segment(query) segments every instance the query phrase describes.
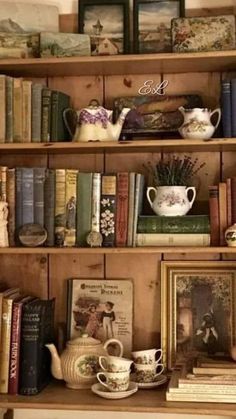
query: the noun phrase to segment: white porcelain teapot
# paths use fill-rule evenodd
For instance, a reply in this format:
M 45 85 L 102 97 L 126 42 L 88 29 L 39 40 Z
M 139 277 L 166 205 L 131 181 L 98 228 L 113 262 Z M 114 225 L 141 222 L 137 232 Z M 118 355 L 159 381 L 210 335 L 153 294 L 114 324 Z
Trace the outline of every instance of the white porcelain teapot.
M 182 125 L 179 129 L 179 133 L 183 138 L 196 139 L 208 139 L 212 137 L 219 124 L 221 117 L 221 111 L 219 107 L 212 112 L 206 108 L 200 108 L 186 109 L 182 107 L 179 107 L 179 110 L 182 114 L 184 118 L 184 121 Z M 218 114 L 218 118 L 215 125 L 212 124 L 211 119 L 214 114 Z
M 116 122 L 112 124 L 113 111 L 106 109 L 102 106 L 100 106 L 98 100 L 92 100 L 88 107 L 76 111 L 69 108 L 65 109 L 63 115 L 65 123 L 73 141 L 77 142 L 100 141 L 118 141 L 124 121 L 126 116 L 130 110 L 130 108 L 123 108 Z M 73 135 L 73 129 L 70 122 L 74 117 L 74 125 L 76 125 L 75 132 Z M 72 118 L 70 117 L 72 112 Z

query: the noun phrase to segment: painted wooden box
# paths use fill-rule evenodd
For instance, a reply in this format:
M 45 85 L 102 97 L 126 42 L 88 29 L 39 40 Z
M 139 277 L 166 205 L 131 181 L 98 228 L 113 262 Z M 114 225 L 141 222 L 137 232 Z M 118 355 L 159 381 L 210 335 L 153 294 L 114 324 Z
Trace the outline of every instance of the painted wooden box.
M 90 39 L 89 35 L 84 34 L 64 33 L 44 32 L 40 32 L 40 57 L 65 57 L 82 56 L 86 56 L 91 55 Z

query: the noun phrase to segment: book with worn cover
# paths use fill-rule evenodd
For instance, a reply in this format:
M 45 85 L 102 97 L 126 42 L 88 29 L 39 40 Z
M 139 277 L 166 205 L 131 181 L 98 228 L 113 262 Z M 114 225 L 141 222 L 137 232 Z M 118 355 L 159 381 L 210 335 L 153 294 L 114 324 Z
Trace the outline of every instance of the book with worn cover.
M 41 121 L 41 141 L 44 142 L 48 142 L 50 141 L 51 127 L 51 102 L 52 90 L 48 88 L 43 88 L 42 91 L 42 100 Z
M 40 168 L 36 167 L 33 169 L 34 173 L 34 223 L 40 224 L 43 228 L 44 224 L 44 192 L 45 172 L 45 168 Z
M 32 81 L 27 80 L 23 80 L 22 83 L 22 112 L 23 124 L 22 128 L 23 136 L 23 142 L 31 142 L 31 111 L 32 91 Z
M 41 142 L 41 134 L 42 126 L 41 128 L 42 110 L 42 95 L 43 85 L 38 83 L 33 83 L 32 86 L 32 102 L 31 119 L 32 117 L 31 124 L 31 141 L 34 142 Z
M 0 77 L 0 143 L 4 143 L 6 139 L 6 76 L 1 74 Z
M 22 78 L 14 78 L 13 81 L 13 142 L 22 142 L 23 140 L 23 112 L 22 114 L 23 108 L 23 97 L 22 82 Z
M 62 92 L 53 90 L 51 100 L 51 126 L 50 141 L 61 142 L 70 140 L 70 136 L 65 124 L 64 120 L 63 115 L 64 110 L 70 107 L 70 96 Z
M 143 205 L 144 185 L 145 180 L 144 179 L 144 175 L 140 174 L 141 173 L 136 173 L 135 176 L 135 190 L 134 205 L 133 226 L 133 237 L 132 244 L 134 248 L 137 244 L 137 232 L 138 216 L 141 214 Z
M 219 210 L 220 230 L 220 245 L 223 246 L 226 244 L 225 236 L 225 232 L 227 228 L 227 190 L 226 183 L 224 182 L 220 182 L 219 185 Z
M 77 245 L 82 247 L 86 247 L 87 243 L 86 239 L 91 230 L 92 222 L 92 191 L 93 173 L 85 173 L 79 172 L 77 180 L 77 233 L 76 231 L 77 237 Z
M 221 101 L 222 117 L 223 135 L 226 139 L 232 137 L 232 120 L 233 122 L 232 113 L 232 105 L 231 84 L 230 80 L 223 80 L 221 83 Z
M 47 238 L 45 244 L 47 246 L 54 246 L 55 238 L 55 202 L 55 170 L 53 169 L 46 169 L 45 175 L 44 190 L 44 226 L 47 232 Z
M 133 242 L 133 238 L 134 218 L 134 213 L 135 193 L 135 174 L 136 173 L 132 172 L 130 173 L 129 174 L 129 193 L 128 212 L 128 229 L 127 246 L 130 247 L 132 246 Z
M 140 233 L 136 235 L 136 246 L 140 247 L 151 246 L 206 246 L 210 246 L 210 234 L 187 234 L 189 235 L 179 233 L 171 234 L 166 233 L 162 233 L 158 234 L 159 233 L 150 234 Z
M 190 215 L 178 217 L 147 215 L 139 215 L 138 220 L 137 233 L 183 233 L 185 234 L 200 233 L 210 234 L 210 221 L 208 215 Z
M 64 245 L 65 236 L 66 218 L 66 207 L 65 203 L 66 193 L 66 173 L 65 169 L 56 169 L 55 172 L 55 245 L 60 247 Z
M 127 244 L 128 222 L 128 216 L 129 194 L 129 172 L 122 172 L 117 174 L 117 200 L 116 223 L 116 247 L 125 247 Z
M 65 188 L 66 188 L 65 194 L 66 206 L 65 211 L 66 217 L 65 234 L 65 238 L 64 245 L 70 247 L 75 246 L 76 242 L 76 226 L 77 204 L 77 180 L 78 170 L 66 169 L 66 184 Z
M 101 204 L 100 225 L 101 233 L 103 237 L 103 247 L 111 247 L 115 245 L 115 235 L 116 227 L 115 222 L 116 216 L 116 212 L 117 194 L 116 175 L 104 174 L 102 175 L 101 198 Z
M 30 223 L 34 223 L 34 169 L 32 168 L 25 168 L 25 167 L 21 169 L 22 171 L 22 182 L 21 186 L 22 200 L 22 225 Z M 17 202 L 17 207 L 18 205 L 18 200 Z
M 13 142 L 13 87 L 14 81 L 13 83 L 13 78 L 9 76 L 6 76 L 6 142 L 9 143 Z
M 15 189 L 16 187 L 15 170 L 14 168 L 12 169 L 7 168 L 7 172 L 6 174 L 7 178 L 6 187 L 6 191 L 8 206 L 8 212 L 9 210 L 8 219 L 8 228 L 9 242 L 10 246 L 15 246 L 15 235 L 16 221 L 15 217 L 16 213 L 16 196 Z
M 214 246 L 218 246 L 220 243 L 220 227 L 219 206 L 219 186 L 217 185 L 212 185 L 214 186 L 209 186 L 209 200 L 210 220 L 210 225 L 211 245 Z

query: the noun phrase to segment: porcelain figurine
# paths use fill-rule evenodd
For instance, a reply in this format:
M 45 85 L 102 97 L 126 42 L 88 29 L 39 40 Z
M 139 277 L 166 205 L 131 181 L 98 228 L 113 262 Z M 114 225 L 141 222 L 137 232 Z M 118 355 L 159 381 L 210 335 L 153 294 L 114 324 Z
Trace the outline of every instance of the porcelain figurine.
M 118 357 L 123 355 L 123 344 L 118 340 L 113 338 L 108 340 L 104 344 L 97 340 L 85 334 L 80 337 L 67 342 L 66 347 L 60 357 L 54 344 L 47 344 L 46 346 L 50 352 L 52 357 L 51 370 L 53 376 L 58 379 L 64 379 L 66 382 L 66 386 L 73 389 L 90 388 L 92 384 L 96 383 L 96 374 L 100 371 L 99 360 L 99 356 L 108 356 L 107 348 L 111 345 L 117 345 L 119 349 Z
M 196 191 L 195 187 L 175 186 L 160 186 L 155 188 L 153 187 L 147 187 L 147 198 L 150 205 L 153 210 L 157 215 L 162 216 L 182 216 L 188 213 L 192 206 L 196 197 Z M 189 200 L 188 195 L 188 191 L 192 191 L 193 195 L 191 200 Z M 152 190 L 154 193 L 154 199 L 152 200 L 150 194 Z
M 8 221 L 8 203 L 3 201 L 0 201 L 0 247 L 9 247 L 9 243 L 7 227 Z
M 228 228 L 227 229 L 225 232 L 225 238 L 226 242 L 229 247 L 236 247 L 236 224 L 234 224 Z
M 208 139 L 212 137 L 220 122 L 221 116 L 221 111 L 219 107 L 212 112 L 206 108 L 200 108 L 186 109 L 182 107 L 179 107 L 179 110 L 182 114 L 184 118 L 184 121 L 182 125 L 179 129 L 179 133 L 183 138 L 194 139 Z M 218 118 L 215 125 L 212 124 L 211 119 L 214 114 L 218 114 Z
M 78 142 L 101 141 L 118 141 L 122 128 L 126 116 L 130 110 L 130 108 L 123 108 L 116 122 L 117 123 L 112 123 L 113 111 L 105 109 L 104 107 L 100 106 L 97 100 L 90 101 L 89 107 L 76 111 L 74 111 L 69 108 L 64 111 L 64 119 L 73 141 Z M 74 114 L 75 128 L 75 133 L 73 134 L 69 120 L 69 116 L 71 112 Z

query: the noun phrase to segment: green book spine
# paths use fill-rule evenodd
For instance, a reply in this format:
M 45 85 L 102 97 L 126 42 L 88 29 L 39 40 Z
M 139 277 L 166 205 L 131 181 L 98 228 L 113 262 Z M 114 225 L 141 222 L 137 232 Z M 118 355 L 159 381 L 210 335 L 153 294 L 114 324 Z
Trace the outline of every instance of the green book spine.
M 55 208 L 55 170 L 53 169 L 46 169 L 44 187 L 44 226 L 47 231 L 47 233 L 46 246 L 54 246 L 54 233 L 55 225 L 54 227 L 55 220 L 54 216 Z
M 64 122 L 63 115 L 64 110 L 70 107 L 70 96 L 62 92 L 56 91 L 52 91 L 51 110 L 51 134 L 50 141 L 55 141 L 53 142 L 62 141 L 67 141 L 70 139 L 69 134 Z
M 145 233 L 149 234 L 154 233 L 184 233 L 188 234 L 195 233 L 201 233 L 206 234 L 210 233 L 210 225 L 209 216 L 205 215 L 193 215 L 189 216 L 170 217 L 166 216 L 139 216 L 138 221 L 138 228 L 137 226 L 138 233 Z
M 32 120 L 31 121 L 31 136 L 32 142 L 41 142 L 41 134 L 42 106 L 42 95 L 43 85 L 38 83 L 33 83 L 32 86 L 32 109 L 31 116 Z
M 42 122 L 41 131 L 41 141 L 44 142 L 49 142 L 50 140 L 51 111 L 51 96 L 52 92 L 53 91 L 48 88 L 43 88 L 42 93 L 42 119 L 41 124 Z
M 87 236 L 91 230 L 91 220 L 92 214 L 91 216 L 92 202 L 92 183 L 93 177 L 92 173 L 78 173 L 77 190 L 77 245 L 81 247 L 87 246 L 87 242 L 86 240 Z

